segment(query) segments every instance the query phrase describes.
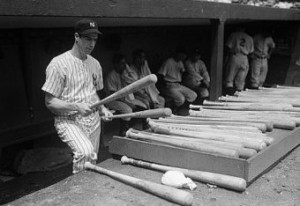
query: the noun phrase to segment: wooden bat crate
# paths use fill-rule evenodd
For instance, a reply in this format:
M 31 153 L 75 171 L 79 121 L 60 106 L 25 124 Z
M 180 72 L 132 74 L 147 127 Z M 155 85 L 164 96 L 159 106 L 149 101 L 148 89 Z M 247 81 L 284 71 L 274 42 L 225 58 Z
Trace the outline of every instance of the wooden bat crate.
M 137 159 L 155 163 L 184 168 L 230 175 L 243 178 L 245 179 L 248 185 L 265 172 L 270 169 L 283 158 L 293 149 L 300 144 L 300 127 L 293 130 L 287 130 L 275 129 L 268 134 L 276 139 L 270 146 L 269 146 L 255 155 L 247 160 L 222 156 L 199 152 L 181 148 L 174 147 L 156 143 L 145 142 L 131 139 L 124 137 L 114 136 L 109 145 L 109 150 L 111 154 L 120 155 L 125 155 Z

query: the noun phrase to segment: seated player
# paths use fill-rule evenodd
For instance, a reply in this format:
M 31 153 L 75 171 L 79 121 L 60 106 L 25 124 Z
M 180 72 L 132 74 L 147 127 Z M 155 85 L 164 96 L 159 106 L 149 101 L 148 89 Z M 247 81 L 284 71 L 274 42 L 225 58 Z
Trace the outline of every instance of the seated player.
M 126 62 L 125 56 L 121 54 L 115 54 L 112 59 L 113 67 L 112 71 L 109 73 L 105 79 L 105 90 L 107 95 L 110 95 L 121 89 L 127 85 L 126 83 L 121 77 L 122 74 L 127 67 L 129 67 Z M 110 102 L 106 105 L 109 109 L 114 110 L 118 113 L 123 114 L 127 113 L 131 113 L 134 111 L 147 109 L 147 107 L 144 103 L 134 97 L 133 93 L 123 98 Z M 126 131 L 129 129 L 130 125 L 130 118 L 125 118 L 121 120 L 119 135 L 124 136 L 125 136 Z
M 176 114 L 179 108 L 179 107 L 183 106 L 185 102 L 189 103 L 194 102 L 197 97 L 197 95 L 194 91 L 183 85 L 182 84 L 182 75 L 185 70 L 183 62 L 186 58 L 186 55 L 184 49 L 178 47 L 174 55 L 166 60 L 161 67 L 158 72 L 159 74 L 163 76 L 163 81 L 164 85 L 161 89 L 162 94 L 172 100 L 174 104 L 173 108 L 173 113 Z
M 197 99 L 195 103 L 202 104 L 203 100 L 208 98 L 209 97 L 209 93 L 208 89 L 210 84 L 210 77 L 205 64 L 201 59 L 201 55 L 199 50 L 194 50 L 190 57 L 185 61 L 185 67 L 186 71 L 184 75 L 183 74 L 183 79 L 182 83 L 189 88 L 196 92 L 198 96 Z
M 138 49 L 133 52 L 132 56 L 133 60 L 133 64 L 129 67 L 128 66 L 122 75 L 123 79 L 125 80 L 127 84 L 130 84 L 146 76 L 151 74 L 151 72 L 147 62 L 144 50 L 140 49 Z M 159 92 L 155 85 L 154 84 L 142 89 L 135 93 L 136 98 L 143 102 L 150 108 L 163 108 L 165 105 L 165 100 L 161 95 L 160 97 Z

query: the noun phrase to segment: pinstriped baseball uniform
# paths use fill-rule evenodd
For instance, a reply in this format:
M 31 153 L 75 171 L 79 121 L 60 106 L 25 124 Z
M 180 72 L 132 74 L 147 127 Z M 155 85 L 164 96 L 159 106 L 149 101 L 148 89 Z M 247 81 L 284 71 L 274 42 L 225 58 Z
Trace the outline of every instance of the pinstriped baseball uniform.
M 87 60 L 82 60 L 72 55 L 70 51 L 68 51 L 52 59 L 46 70 L 46 81 L 42 88 L 42 90 L 64 101 L 71 103 L 88 103 L 92 104 L 100 100 L 96 91 L 103 89 L 102 69 L 100 63 L 90 55 L 87 55 Z M 69 116 L 75 112 L 59 113 L 55 117 L 55 127 L 60 138 L 72 149 L 73 155 L 73 173 L 79 172 L 83 169 L 85 161 L 95 161 L 97 158 L 100 136 L 100 118 L 98 112 L 95 112 L 88 116 L 84 117 L 77 115 Z

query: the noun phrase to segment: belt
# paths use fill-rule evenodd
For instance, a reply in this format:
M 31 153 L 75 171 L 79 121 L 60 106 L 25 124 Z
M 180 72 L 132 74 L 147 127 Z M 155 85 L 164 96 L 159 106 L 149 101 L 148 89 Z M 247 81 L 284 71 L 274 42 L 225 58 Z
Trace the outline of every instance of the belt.
M 255 57 L 258 59 L 267 59 L 267 57 L 265 56 L 260 56 L 255 54 Z

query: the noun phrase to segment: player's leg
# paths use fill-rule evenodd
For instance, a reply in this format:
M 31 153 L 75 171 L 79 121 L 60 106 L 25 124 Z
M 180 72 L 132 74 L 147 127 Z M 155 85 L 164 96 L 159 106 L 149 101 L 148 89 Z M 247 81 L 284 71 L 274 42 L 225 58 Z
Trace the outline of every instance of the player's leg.
M 224 94 L 227 95 L 233 95 L 235 91 L 234 86 L 234 80 L 238 70 L 238 59 L 236 55 L 231 55 L 231 56 L 228 61 L 225 68 L 226 75 L 225 76 L 225 85 Z
M 257 58 L 253 58 L 251 61 L 250 67 L 251 75 L 250 82 L 251 80 L 251 88 L 258 88 L 259 86 L 260 81 L 261 69 L 262 63 L 261 65 L 261 60 Z
M 190 103 L 195 101 L 197 97 L 197 93 L 185 86 L 181 85 L 180 87 L 180 91 L 184 97 L 185 97 L 186 101 Z
M 84 163 L 87 161 L 94 161 L 97 159 L 97 155 L 94 150 L 94 147 L 88 136 L 83 131 L 79 125 L 75 121 L 71 121 L 67 120 L 67 121 L 56 122 L 55 125 L 57 131 L 59 136 L 63 142 L 65 142 L 71 149 L 73 153 L 73 173 L 76 173 L 84 169 Z
M 268 61 L 267 59 L 263 59 L 262 62 L 260 74 L 259 86 L 263 86 L 264 83 L 266 79 L 268 71 Z
M 242 91 L 244 89 L 246 76 L 247 76 L 249 68 L 249 65 L 247 56 L 243 55 L 240 55 L 238 61 L 239 68 L 237 73 L 235 77 L 235 86 L 238 91 Z

